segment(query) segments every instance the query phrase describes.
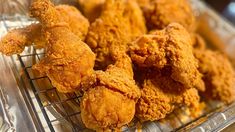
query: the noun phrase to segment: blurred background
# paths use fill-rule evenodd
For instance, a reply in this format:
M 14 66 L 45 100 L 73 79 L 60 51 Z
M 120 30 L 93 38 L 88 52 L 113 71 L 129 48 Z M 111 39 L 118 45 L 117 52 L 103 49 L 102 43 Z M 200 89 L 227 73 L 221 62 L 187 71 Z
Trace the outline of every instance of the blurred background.
M 217 12 L 221 13 L 221 14 L 235 25 L 235 0 L 205 0 L 206 3 L 208 3 L 208 5 L 215 9 Z
M 215 10 L 221 14 L 235 25 L 235 0 L 204 0 L 205 2 Z M 0 0 L 0 15 L 6 13 L 10 14 L 14 14 L 15 12 L 22 13 L 27 13 L 27 9 L 33 0 Z M 62 1 L 62 3 L 65 3 L 76 4 L 75 0 L 53 0 L 56 4 L 58 1 Z M 19 5 L 23 5 L 24 6 L 19 6 Z

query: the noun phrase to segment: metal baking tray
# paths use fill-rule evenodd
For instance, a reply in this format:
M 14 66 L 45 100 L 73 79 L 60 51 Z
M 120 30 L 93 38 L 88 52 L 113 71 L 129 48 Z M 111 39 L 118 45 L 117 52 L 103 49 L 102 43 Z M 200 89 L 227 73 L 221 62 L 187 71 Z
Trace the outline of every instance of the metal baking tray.
M 81 121 L 79 104 L 82 94 L 78 92 L 69 94 L 64 94 L 57 92 L 55 88 L 51 85 L 49 80 L 47 77 L 39 76 L 38 74 L 31 70 L 32 65 L 38 62 L 44 55 L 44 50 L 35 50 L 32 46 L 26 48 L 22 54 L 9 57 L 0 54 L 0 75 L 3 75 L 0 79 L 0 131 L 22 131 L 26 132 L 41 131 L 54 131 L 58 132 L 83 131 L 92 131 L 85 128 Z M 200 116 L 193 118 L 189 115 L 187 108 L 178 109 L 164 119 L 157 121 L 140 124 L 136 118 L 131 123 L 123 127 L 121 131 L 128 132 L 141 130 L 144 132 L 179 131 L 192 131 L 196 132 L 213 131 L 218 131 L 222 130 L 231 124 L 235 122 L 235 102 L 227 106 L 220 102 L 215 102 L 206 102 L 206 108 Z M 199 28 L 198 32 L 206 39 L 211 48 L 215 48 L 224 52 L 229 56 L 233 64 L 235 64 L 235 29 L 229 22 L 222 18 L 203 2 L 198 0 L 191 0 L 194 11 L 199 21 Z M 5 13 L 0 16 L 0 37 L 7 33 L 7 31 L 14 28 L 23 27 L 36 22 L 23 14 L 28 11 L 22 11 L 21 14 L 15 14 L 13 15 Z

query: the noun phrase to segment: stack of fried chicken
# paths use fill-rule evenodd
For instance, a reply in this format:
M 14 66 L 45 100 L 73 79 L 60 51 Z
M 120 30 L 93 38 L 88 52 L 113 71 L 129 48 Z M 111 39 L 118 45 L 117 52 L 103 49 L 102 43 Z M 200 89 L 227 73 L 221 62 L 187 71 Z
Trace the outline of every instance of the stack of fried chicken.
M 81 13 L 77 8 L 67 5 L 60 5 L 56 6 L 48 0 L 35 0 L 31 6 L 30 11 L 31 16 L 37 19 L 40 23 L 30 25 L 26 27 L 12 30 L 1 39 L 0 44 L 0 50 L 3 54 L 8 55 L 18 54 L 22 52 L 26 46 L 34 45 L 35 48 L 44 48 L 46 53 L 44 58 L 37 64 L 33 66 L 33 69 L 48 77 L 53 85 L 59 91 L 65 93 L 80 91 L 85 92 L 80 103 L 82 120 L 86 127 L 98 131 L 105 131 L 118 130 L 123 126 L 129 123 L 136 116 L 141 121 L 152 121 L 162 119 L 176 109 L 185 106 L 196 112 L 200 106 L 200 101 L 211 100 L 218 100 L 228 104 L 234 100 L 234 72 L 232 66 L 227 57 L 223 53 L 206 48 L 206 43 L 203 39 L 196 31 L 197 27 L 197 23 L 190 5 L 187 0 L 77 0 L 81 8 Z

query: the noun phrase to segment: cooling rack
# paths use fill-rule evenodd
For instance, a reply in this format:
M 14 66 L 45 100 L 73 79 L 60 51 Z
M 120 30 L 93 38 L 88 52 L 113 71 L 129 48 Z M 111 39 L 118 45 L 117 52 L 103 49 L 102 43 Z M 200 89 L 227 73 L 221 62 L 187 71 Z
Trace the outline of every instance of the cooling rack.
M 32 111 L 34 120 L 38 125 L 39 131 L 75 131 L 73 132 L 82 131 L 92 131 L 87 129 L 86 129 L 81 120 L 80 114 L 80 110 L 79 106 L 83 93 L 77 92 L 75 93 L 65 94 L 57 92 L 56 88 L 52 86 L 49 79 L 45 76 L 40 76 L 37 72 L 32 70 L 32 66 L 38 62 L 44 55 L 44 49 L 36 49 L 33 45 L 26 48 L 22 54 L 12 56 L 11 59 L 16 67 L 17 75 L 20 75 L 21 80 L 24 84 L 24 90 L 26 94 L 25 100 L 29 101 L 30 105 L 28 105 Z M 231 106 L 225 108 L 223 104 L 219 102 L 206 102 L 206 109 L 202 111 L 201 115 L 193 118 L 190 114 L 187 108 L 180 108 L 176 110 L 171 114 L 164 119 L 159 121 L 150 122 L 146 122 L 140 125 L 137 119 L 133 119 L 131 123 L 123 127 L 122 131 L 126 132 L 130 132 L 138 130 L 142 130 L 146 132 L 150 132 L 157 131 L 161 132 L 170 131 L 183 131 L 187 130 L 196 131 L 215 130 L 222 126 L 229 125 L 224 121 L 230 121 L 230 123 L 234 120 L 235 110 L 235 104 L 229 105 Z M 0 18 L 0 28 L 4 28 L 5 32 L 0 35 L 0 36 L 12 29 L 26 26 L 32 23 L 35 23 L 35 21 L 25 16 L 16 15 L 11 17 L 2 15 Z

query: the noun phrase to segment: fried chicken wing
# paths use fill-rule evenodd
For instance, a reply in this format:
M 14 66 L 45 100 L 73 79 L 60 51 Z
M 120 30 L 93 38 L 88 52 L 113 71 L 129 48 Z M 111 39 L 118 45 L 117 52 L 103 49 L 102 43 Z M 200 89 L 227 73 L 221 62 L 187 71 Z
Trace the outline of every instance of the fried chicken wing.
M 195 50 L 195 56 L 199 61 L 199 70 L 203 75 L 203 79 L 205 83 L 206 88 L 205 92 L 201 92 L 204 98 L 209 99 L 213 99 L 222 101 L 226 103 L 230 103 L 231 102 L 235 99 L 234 82 L 235 80 L 234 71 L 231 64 L 226 56 L 218 52 L 213 51 L 209 50 Z
M 187 106 L 191 108 L 192 109 L 196 109 L 200 107 L 199 102 L 200 97 L 199 99 L 198 91 L 194 88 L 187 89 L 178 91 L 176 90 L 171 90 L 169 89 L 174 89 L 174 83 L 172 83 L 173 79 L 172 81 L 170 77 L 164 77 L 164 75 L 157 74 L 154 74 L 154 78 L 150 79 L 145 79 L 142 90 L 141 91 L 141 97 L 138 101 L 136 105 L 136 116 L 142 121 L 151 121 L 158 120 L 164 118 L 167 114 L 171 113 L 174 109 L 178 107 Z
M 60 13 L 55 7 L 49 0 L 36 0 L 31 7 L 31 14 L 40 21 L 40 22 L 44 27 L 46 34 L 46 38 L 48 42 L 46 49 L 46 54 L 44 58 L 37 64 L 32 68 L 34 69 L 39 71 L 39 72 L 48 76 L 52 83 L 52 85 L 56 87 L 58 91 L 66 93 L 67 92 L 72 92 L 79 89 L 82 81 L 93 72 L 93 68 L 95 59 L 95 55 L 87 45 L 76 35 L 70 30 L 68 24 L 64 21 L 63 17 L 60 17 Z
M 144 20 L 140 10 L 137 4 L 131 1 L 130 2 L 123 0 L 116 1 L 114 0 L 106 0 L 100 17 L 93 23 L 92 23 L 87 36 L 86 41 L 87 43 L 97 55 L 96 60 L 96 62 L 98 69 L 105 69 L 107 65 L 111 64 L 114 61 L 110 58 L 112 58 L 110 54 L 110 47 L 113 45 L 118 45 L 127 46 L 128 41 L 129 42 L 137 36 L 145 33 L 146 29 L 144 22 Z
M 24 50 L 25 46 L 31 45 L 33 42 L 38 48 L 42 48 L 45 45 L 46 41 L 44 36 L 41 30 L 42 29 L 40 24 L 33 24 L 23 28 L 21 28 L 12 30 L 9 32 L 1 39 L 0 44 L 0 52 L 1 52 L 6 55 L 11 55 L 20 53 Z
M 126 54 L 118 60 L 119 58 L 114 65 L 109 65 L 106 71 L 96 71 L 95 78 L 95 85 L 89 87 L 89 89 L 84 95 L 82 99 L 81 106 L 81 113 L 82 121 L 84 122 L 85 126 L 91 129 L 98 131 L 105 131 L 113 129 L 119 129 L 124 125 L 129 123 L 133 118 L 135 114 L 135 105 L 137 101 L 140 96 L 140 91 L 135 82 L 133 78 L 132 64 L 130 59 Z
M 196 22 L 195 17 L 190 6 L 190 5 L 187 0 L 149 0 L 150 3 L 148 4 L 145 3 L 143 8 L 142 8 L 146 19 L 149 30 L 156 29 L 162 29 L 172 22 L 176 22 L 184 26 L 187 30 L 191 32 L 195 30 L 196 28 Z
M 133 42 L 132 46 L 130 48 L 130 54 L 132 59 L 138 66 L 143 67 L 155 67 L 161 69 L 165 68 L 170 67 L 171 78 L 182 85 L 182 88 L 189 88 L 196 87 L 203 91 L 204 89 L 204 84 L 201 78 L 201 75 L 198 70 L 198 62 L 193 54 L 193 51 L 190 34 L 180 25 L 175 23 L 173 23 L 162 30 L 156 31 L 151 35 L 144 35 Z
M 1 47 L 0 48 L 0 52 L 7 55 L 19 54 L 20 53 L 24 50 L 25 46 L 28 46 L 33 44 L 38 48 L 44 48 L 47 42 L 46 41 L 45 36 L 43 32 L 42 26 L 39 22 L 39 24 L 33 24 L 23 28 L 15 29 L 11 31 L 5 36 L 4 36 L 0 42 Z M 69 29 L 76 35 L 83 40 L 84 40 L 86 35 L 88 31 L 89 23 L 88 21 L 75 7 L 66 5 L 58 5 L 57 7 L 56 5 L 56 10 L 60 13 L 60 17 L 62 17 L 64 21 L 68 23 L 69 25 Z

